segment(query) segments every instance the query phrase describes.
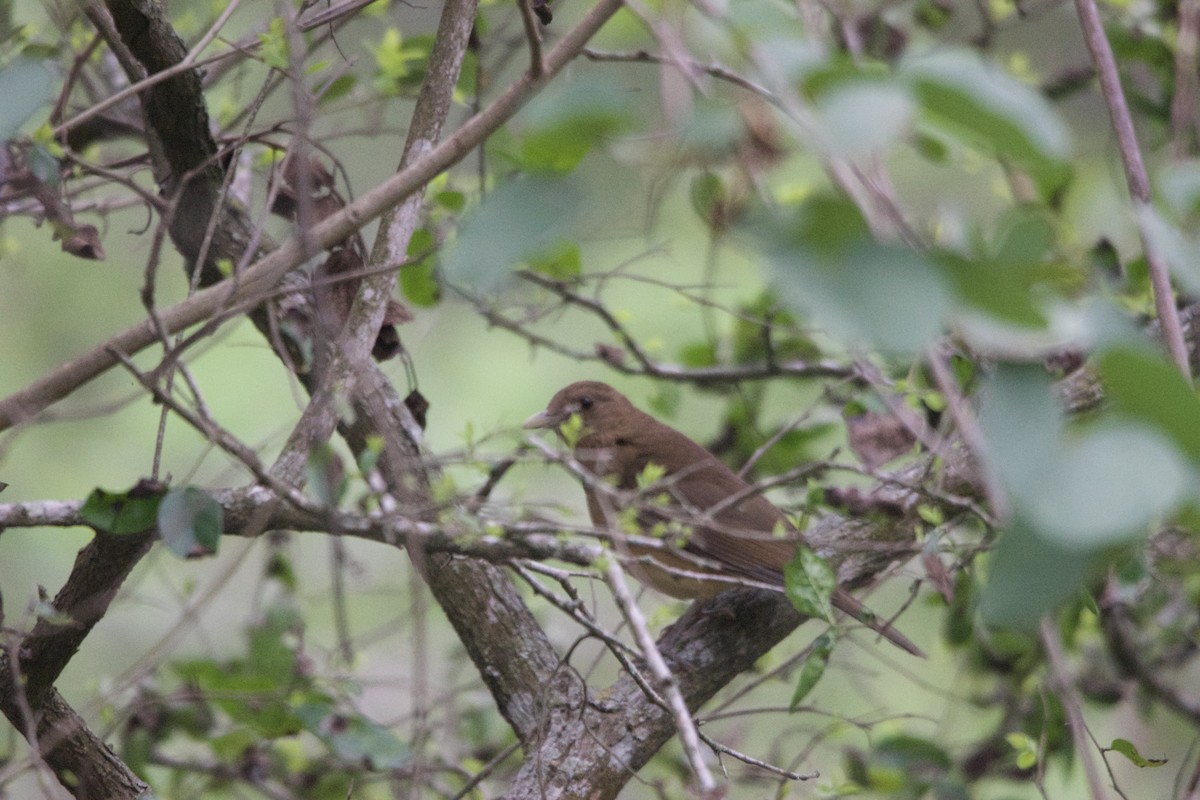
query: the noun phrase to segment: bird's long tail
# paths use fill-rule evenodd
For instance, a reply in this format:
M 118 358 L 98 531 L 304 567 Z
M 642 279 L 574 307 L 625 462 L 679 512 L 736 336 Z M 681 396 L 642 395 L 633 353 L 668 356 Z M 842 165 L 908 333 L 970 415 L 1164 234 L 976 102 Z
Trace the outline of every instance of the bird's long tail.
M 836 589 L 831 597 L 832 605 L 855 619 L 879 634 L 898 647 L 911 654 L 922 658 L 926 655 L 910 640 L 891 625 L 879 619 L 875 614 L 856 598 L 842 589 Z

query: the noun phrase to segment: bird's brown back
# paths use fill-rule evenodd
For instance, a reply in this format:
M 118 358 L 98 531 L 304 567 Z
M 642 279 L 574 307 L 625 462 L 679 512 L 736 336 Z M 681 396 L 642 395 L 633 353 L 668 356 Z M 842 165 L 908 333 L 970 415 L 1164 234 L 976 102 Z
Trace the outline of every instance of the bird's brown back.
M 709 524 L 693 524 L 687 549 L 697 555 L 719 561 L 741 576 L 769 583 L 781 583 L 783 567 L 794 555 L 798 538 L 782 513 L 771 503 L 702 446 L 680 432 L 625 403 L 616 412 L 596 421 L 604 426 L 585 431 L 575 449 L 581 460 L 600 475 L 615 477 L 618 488 L 629 490 L 638 488 L 638 479 L 651 463 L 663 469 L 662 487 L 682 508 L 702 514 L 720 506 Z M 597 527 L 603 524 L 603 514 L 594 497 L 589 497 L 589 510 Z M 642 513 L 647 522 L 655 522 L 653 510 Z M 745 494 L 742 499 L 729 504 L 729 498 Z

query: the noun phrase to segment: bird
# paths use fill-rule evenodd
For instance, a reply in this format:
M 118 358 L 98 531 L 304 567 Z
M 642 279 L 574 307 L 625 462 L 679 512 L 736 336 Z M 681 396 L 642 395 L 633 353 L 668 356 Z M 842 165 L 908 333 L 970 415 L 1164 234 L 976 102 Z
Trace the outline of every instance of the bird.
M 622 498 L 631 498 L 649 476 L 658 478 L 660 505 L 643 501 L 635 515 L 642 532 L 670 530 L 671 521 L 692 520 L 684 537 L 683 556 L 667 547 L 637 547 L 632 541 L 620 547 L 631 556 L 627 569 L 637 580 L 677 599 L 705 600 L 741 585 L 769 586 L 782 591 L 784 567 L 793 559 L 803 539 L 781 510 L 699 443 L 641 410 L 615 388 L 595 380 L 569 384 L 554 395 L 545 409 L 525 420 L 524 429 L 551 429 L 573 444 L 573 456 L 586 473 L 583 481 L 589 515 L 598 531 L 619 531 L 622 508 L 617 507 Z M 923 658 L 922 650 L 891 625 L 880 621 L 858 600 L 839 586 L 832 592 L 831 603 L 905 651 Z M 608 482 L 623 493 L 605 491 L 600 482 Z M 578 427 L 564 426 L 578 414 Z

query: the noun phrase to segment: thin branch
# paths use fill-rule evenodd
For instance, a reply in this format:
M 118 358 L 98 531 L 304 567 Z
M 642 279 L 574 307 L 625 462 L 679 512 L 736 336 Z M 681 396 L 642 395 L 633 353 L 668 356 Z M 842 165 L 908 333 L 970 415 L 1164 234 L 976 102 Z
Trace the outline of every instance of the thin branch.
M 992 518 L 1004 520 L 1008 515 L 1008 499 L 1003 487 L 991 464 L 987 442 L 974 413 L 963 396 L 954 377 L 936 344 L 930 346 L 927 355 L 927 361 L 936 386 L 946 400 L 948 409 L 962 439 L 980 466 L 981 489 L 986 497 Z
M 623 617 L 630 626 L 652 673 L 660 684 L 689 763 L 697 779 L 699 790 L 703 796 L 710 796 L 716 791 L 716 783 L 701 753 L 699 736 L 695 722 L 683 696 L 677 679 L 668 666 L 648 628 L 646 621 L 629 590 L 623 570 L 615 557 L 605 560 L 605 577 Z
M 1105 33 L 1095 0 L 1074 0 L 1086 43 L 1097 72 L 1116 138 L 1141 237 L 1154 295 L 1156 311 L 1163 330 L 1163 337 L 1174 362 L 1190 382 L 1191 376 L 1188 353 L 1176 305 L 1168 267 L 1148 230 L 1147 217 L 1152 211 L 1150 184 L 1137 140 L 1133 122 L 1127 105 L 1114 55 Z
M 593 62 L 612 62 L 641 63 L 676 66 L 692 72 L 700 72 L 751 92 L 777 106 L 778 101 L 774 94 L 765 87 L 715 62 L 704 63 L 693 59 L 687 59 L 687 64 L 680 64 L 673 57 L 652 54 L 645 50 L 629 51 L 602 51 L 591 48 L 584 48 L 581 54 Z
M 1069 675 L 1058 629 L 1049 618 L 1043 618 L 1040 627 L 1040 636 L 1050 668 L 1054 691 L 1066 712 L 1068 724 L 1078 757 L 1083 764 L 1084 771 L 1093 800 L 1105 800 L 1100 775 L 1090 754 L 1088 743 L 1090 739 L 1083 717 L 1079 699 Z
M 798 772 L 786 769 L 756 758 L 737 750 L 717 741 L 700 730 L 699 735 L 702 741 L 716 752 L 730 756 L 745 763 L 775 774 L 793 781 L 805 781 L 820 778 L 820 773 L 815 770 L 808 772 Z
M 538 20 L 532 6 L 532 0 L 516 0 L 520 12 L 526 39 L 530 53 L 530 66 L 529 71 L 532 77 L 540 77 L 545 71 L 545 66 L 543 62 L 541 34 Z

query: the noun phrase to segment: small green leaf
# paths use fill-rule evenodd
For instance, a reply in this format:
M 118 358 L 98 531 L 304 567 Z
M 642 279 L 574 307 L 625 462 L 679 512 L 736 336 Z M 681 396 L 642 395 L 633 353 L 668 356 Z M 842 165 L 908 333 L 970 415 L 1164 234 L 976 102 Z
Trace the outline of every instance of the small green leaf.
M 533 256 L 528 261 L 531 270 L 561 281 L 571 280 L 580 276 L 582 269 L 582 260 L 579 247 L 576 243 L 566 240 L 559 240 Z
M 356 82 L 356 77 L 352 74 L 343 74 L 328 83 L 320 94 L 317 99 L 318 106 L 329 103 L 346 95 L 353 89 Z
M 181 558 L 193 558 L 216 554 L 223 529 L 223 507 L 207 493 L 195 486 L 170 491 L 158 506 L 157 519 L 160 538 L 168 548 Z
M 833 616 L 831 597 L 836 585 L 836 576 L 828 563 L 808 547 L 801 545 L 793 559 L 784 567 L 785 592 L 792 605 L 801 613 L 807 616 L 832 622 Z
M 659 464 L 651 462 L 646 465 L 636 478 L 637 489 L 642 490 L 659 482 L 665 476 L 666 472 L 665 467 Z
M 450 190 L 444 190 L 437 193 L 433 196 L 433 201 L 438 205 L 453 213 L 461 213 L 464 209 L 466 205 L 466 198 L 463 192 Z
M 584 424 L 582 418 L 579 414 L 572 414 L 567 420 L 561 423 L 558 430 L 567 446 L 573 449 L 583 433 Z
M 925 503 L 922 503 L 917 505 L 917 511 L 922 520 L 934 526 L 940 526 L 945 522 L 944 515 L 940 508 L 937 506 Z
M 154 527 L 160 503 L 167 490 L 165 486 L 156 482 L 142 481 L 126 493 L 113 493 L 97 488 L 89 495 L 80 511 L 81 517 L 90 525 L 99 530 L 115 535 L 125 535 L 145 532 Z
M 430 307 L 437 304 L 441 296 L 441 287 L 437 277 L 437 244 L 431 232 L 425 228 L 419 228 L 411 237 L 408 249 L 408 256 L 417 260 L 402 266 L 399 272 L 400 287 L 406 299 L 419 307 Z
M 814 641 L 810 653 L 804 662 L 792 697 L 789 706 L 789 711 L 795 711 L 815 686 L 824 673 L 836 639 L 832 633 L 824 633 Z
M 1121 738 L 1115 738 L 1108 749 L 1119 753 L 1123 755 L 1135 765 L 1142 768 L 1153 767 L 1160 767 L 1167 764 L 1168 760 L 1164 758 L 1148 758 L 1141 755 L 1136 747 L 1128 740 Z
M 406 43 L 398 28 L 388 27 L 375 47 L 368 45 L 376 60 L 376 73 L 373 80 L 374 88 L 386 94 L 397 94 L 405 87 L 419 82 L 423 76 L 425 63 L 430 53 L 431 41 L 426 37 L 417 36 Z
M 285 72 L 290 67 L 290 49 L 282 17 L 276 16 L 272 20 L 266 32 L 259 34 L 260 49 L 259 53 L 264 62 L 270 66 Z
M 1036 741 L 1026 733 L 1017 731 L 1005 735 L 1006 742 L 1017 752 L 1016 763 L 1019 768 L 1025 770 L 1032 768 L 1038 763 L 1038 746 Z

